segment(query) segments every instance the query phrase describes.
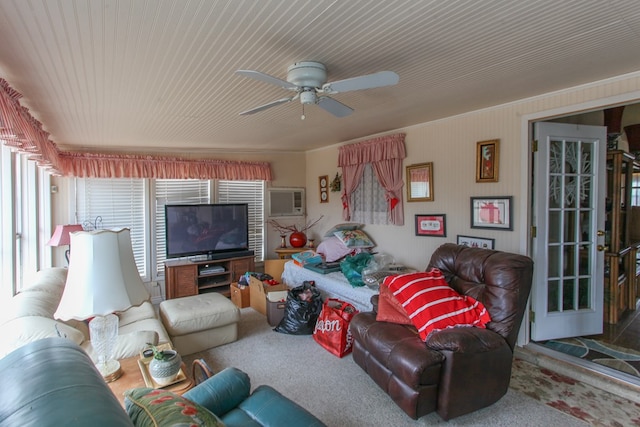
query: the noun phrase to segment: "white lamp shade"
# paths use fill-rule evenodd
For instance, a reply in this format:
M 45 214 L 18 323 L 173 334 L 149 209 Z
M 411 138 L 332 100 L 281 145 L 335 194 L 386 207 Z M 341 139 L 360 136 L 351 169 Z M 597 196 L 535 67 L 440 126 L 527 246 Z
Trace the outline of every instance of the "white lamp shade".
M 64 293 L 54 316 L 58 319 L 65 320 L 75 319 L 80 320 L 126 310 L 132 306 L 136 306 L 149 299 L 149 294 L 142 281 L 136 266 L 131 243 L 130 230 L 126 228 L 118 230 L 81 231 L 70 234 L 72 251 Z

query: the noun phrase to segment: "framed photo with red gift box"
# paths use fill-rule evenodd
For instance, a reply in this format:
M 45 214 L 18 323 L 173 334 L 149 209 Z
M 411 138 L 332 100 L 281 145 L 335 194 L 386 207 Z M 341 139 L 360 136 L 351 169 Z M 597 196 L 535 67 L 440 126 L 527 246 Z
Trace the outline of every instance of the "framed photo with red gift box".
M 437 214 L 429 215 L 419 214 L 415 216 L 415 232 L 416 236 L 446 237 L 446 214 Z
M 512 217 L 513 205 L 513 196 L 499 196 L 497 197 L 471 197 L 471 228 L 493 229 L 513 231 Z

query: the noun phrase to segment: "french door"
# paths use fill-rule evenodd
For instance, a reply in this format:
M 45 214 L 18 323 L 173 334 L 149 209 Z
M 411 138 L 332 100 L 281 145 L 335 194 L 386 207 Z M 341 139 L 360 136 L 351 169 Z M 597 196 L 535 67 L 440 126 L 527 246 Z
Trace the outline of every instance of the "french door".
M 534 170 L 533 213 L 532 223 L 535 228 L 535 236 L 532 240 L 532 253 L 535 263 L 534 282 L 532 292 L 531 339 L 536 341 L 601 333 L 603 328 L 604 288 L 604 210 L 606 175 L 606 127 L 541 122 L 534 125 L 534 138 L 537 142 L 537 149 L 533 155 Z

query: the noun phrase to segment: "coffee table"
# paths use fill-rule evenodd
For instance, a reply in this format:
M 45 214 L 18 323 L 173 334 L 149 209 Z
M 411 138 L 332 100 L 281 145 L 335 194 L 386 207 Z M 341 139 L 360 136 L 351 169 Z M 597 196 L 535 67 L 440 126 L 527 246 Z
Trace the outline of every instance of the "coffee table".
M 140 359 L 136 356 L 119 360 L 123 372 L 121 378 L 107 384 L 120 402 L 124 408 L 124 392 L 132 388 L 147 387 L 138 362 Z M 193 380 L 187 376 L 186 379 L 180 382 L 163 388 L 164 390 L 168 390 L 178 394 L 181 394 L 192 388 L 194 384 Z M 186 368 L 183 362 L 182 369 L 186 375 Z

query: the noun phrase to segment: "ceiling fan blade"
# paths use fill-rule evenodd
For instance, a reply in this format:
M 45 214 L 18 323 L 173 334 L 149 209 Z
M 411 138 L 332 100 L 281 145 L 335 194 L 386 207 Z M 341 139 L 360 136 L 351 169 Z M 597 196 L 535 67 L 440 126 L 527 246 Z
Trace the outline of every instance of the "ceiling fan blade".
M 272 76 L 261 72 L 250 70 L 237 70 L 236 73 L 237 74 L 257 80 L 279 86 L 286 89 L 293 90 L 297 90 L 297 86 L 289 82 Z
M 321 96 L 323 97 L 319 97 L 316 103 L 321 108 L 337 117 L 345 117 L 351 114 L 354 110 L 351 108 L 330 97 L 326 96 Z
M 276 106 L 289 102 L 296 98 L 298 96 L 293 96 L 295 97 L 284 98 L 268 103 L 252 109 L 245 111 L 241 112 L 240 115 L 248 115 L 256 113 L 267 109 Z
M 394 85 L 398 83 L 399 77 L 395 72 L 389 71 L 382 71 L 377 73 L 331 82 L 324 84 L 322 88 L 322 92 L 331 94 L 357 90 L 367 89 L 386 86 Z

